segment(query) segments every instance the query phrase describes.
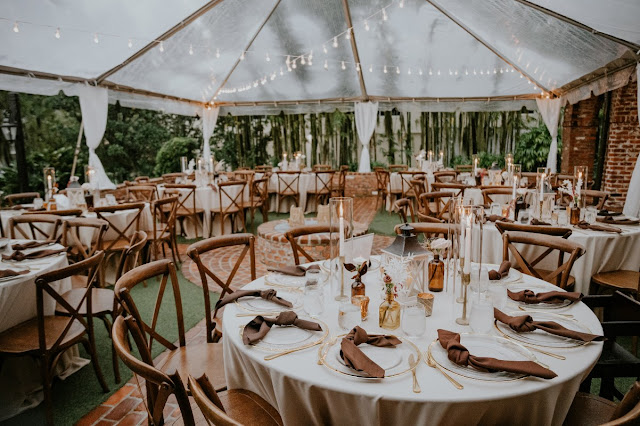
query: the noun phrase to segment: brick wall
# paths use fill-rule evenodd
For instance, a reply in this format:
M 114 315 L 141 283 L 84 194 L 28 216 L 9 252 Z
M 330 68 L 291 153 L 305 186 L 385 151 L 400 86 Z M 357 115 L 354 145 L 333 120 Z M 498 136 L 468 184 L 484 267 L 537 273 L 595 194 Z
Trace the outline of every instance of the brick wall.
M 375 173 L 361 173 L 349 172 L 346 177 L 346 196 L 371 196 L 373 191 L 375 191 L 377 187 L 377 183 Z
M 596 144 L 598 129 L 598 113 L 602 105 L 603 100 L 603 96 L 593 97 L 579 102 L 573 105 L 568 104 L 565 109 L 563 124 L 563 134 L 562 136 L 563 144 L 561 164 L 561 172 L 567 174 L 573 174 L 575 166 L 587 166 L 591 172 L 594 166 L 596 153 Z
M 637 82 L 633 82 L 612 92 L 612 98 L 607 148 L 603 184 L 603 190 L 623 194 L 619 197 L 614 197 L 614 202 L 618 202 L 622 206 L 626 197 L 627 191 L 640 149 L 640 129 L 638 118 Z

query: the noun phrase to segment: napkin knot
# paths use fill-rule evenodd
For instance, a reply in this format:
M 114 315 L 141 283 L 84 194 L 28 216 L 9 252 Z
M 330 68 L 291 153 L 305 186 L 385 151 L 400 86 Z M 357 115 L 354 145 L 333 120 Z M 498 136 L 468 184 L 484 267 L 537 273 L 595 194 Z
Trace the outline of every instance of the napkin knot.
M 284 311 L 279 314 L 276 318 L 274 323 L 275 325 L 284 326 L 294 325 L 296 322 L 298 318 L 298 316 L 295 312 L 291 311 Z

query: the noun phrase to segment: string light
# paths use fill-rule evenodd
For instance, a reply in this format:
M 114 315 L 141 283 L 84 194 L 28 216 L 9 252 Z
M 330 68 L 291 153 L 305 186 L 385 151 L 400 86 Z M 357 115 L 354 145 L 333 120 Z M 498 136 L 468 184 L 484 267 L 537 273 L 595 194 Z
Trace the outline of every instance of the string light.
M 94 35 L 93 39 L 94 43 L 98 44 L 99 42 L 98 33 L 94 33 Z
M 430 76 L 433 75 L 432 71 L 430 68 L 429 73 Z
M 333 42 L 332 46 L 335 48 L 339 47 L 338 46 L 338 40 L 336 35 L 333 40 Z
M 16 22 L 14 22 L 13 28 L 13 32 L 15 33 L 19 33 L 19 28 L 17 20 Z
M 216 50 L 216 58 L 220 58 L 220 50 L 218 47 Z
M 269 61 L 270 63 L 271 59 L 268 52 L 267 51 L 265 59 L 268 63 Z
M 295 59 L 292 61 L 291 68 L 296 69 L 297 67 L 296 59 Z
M 400 74 L 400 68 L 398 67 L 396 67 L 396 73 L 399 74 Z
M 327 70 L 329 69 L 328 64 L 328 62 L 325 58 L 324 65 L 324 69 Z
M 371 64 L 369 67 L 369 72 L 372 73 L 373 71 L 373 67 Z
M 193 55 L 194 51 L 193 52 L 193 47 L 194 46 L 190 45 L 189 50 L 189 55 Z
M 325 44 L 323 44 L 322 47 L 324 53 L 327 54 L 328 52 L 328 51 Z
M 346 68 L 345 61 L 342 61 L 341 64 L 341 68 L 342 70 L 346 70 Z
M 361 63 L 356 63 L 356 71 L 359 72 L 361 71 L 360 64 Z
M 412 68 L 408 68 L 407 74 L 410 75 L 412 74 L 411 69 Z
M 400 0 L 399 5 L 400 8 L 404 8 L 404 0 Z
M 383 69 L 383 71 L 386 75 L 387 71 L 387 66 L 385 65 Z
M 159 46 L 159 50 L 160 52 L 164 52 L 164 48 L 163 41 L 160 41 Z
M 388 20 L 388 16 L 386 12 L 386 8 L 385 10 L 383 7 L 382 12 L 383 21 L 387 21 Z
M 284 74 L 282 66 L 280 69 L 280 76 L 283 76 Z
M 241 61 L 243 61 L 245 58 L 245 52 L 244 50 L 241 54 L 240 58 L 238 59 Z
M 302 55 L 301 58 L 301 64 L 304 65 L 306 64 L 306 60 L 304 55 Z
M 367 20 L 364 20 L 364 27 L 366 31 L 369 31 L 370 29 L 369 25 Z
M 311 62 L 313 58 L 313 50 L 311 50 L 308 56 L 309 65 L 311 65 Z
M 60 28 L 58 27 L 55 32 L 55 37 L 56 39 L 60 39 L 61 35 L 60 30 Z
M 423 72 L 421 68 L 420 68 L 418 73 L 420 74 L 418 75 L 423 75 Z
M 347 31 L 345 38 L 348 40 L 352 39 L 351 38 L 351 28 L 348 28 Z
M 130 50 L 133 46 L 132 40 L 130 38 L 128 41 L 128 48 L 130 48 Z

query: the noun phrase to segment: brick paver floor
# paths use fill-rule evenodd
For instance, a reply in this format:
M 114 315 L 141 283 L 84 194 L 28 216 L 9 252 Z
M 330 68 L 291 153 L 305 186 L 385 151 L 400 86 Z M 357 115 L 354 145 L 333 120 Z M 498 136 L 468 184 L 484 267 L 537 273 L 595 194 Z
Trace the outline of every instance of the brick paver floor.
M 142 395 L 144 395 L 144 381 L 140 380 L 141 391 L 138 387 L 138 383 L 134 377 L 102 404 L 94 409 L 79 421 L 78 425 L 134 425 L 146 423 L 146 411 Z M 219 274 L 220 278 L 225 281 L 238 258 L 242 248 L 232 248 L 216 250 L 203 256 L 203 261 L 213 271 Z M 355 198 L 354 205 L 354 220 L 370 224 L 376 213 L 374 197 Z M 186 255 L 187 244 L 180 244 L 179 251 L 182 255 L 183 264 L 181 269 L 185 277 L 199 286 L 201 282 L 196 266 Z M 248 256 L 243 262 L 236 275 L 232 285 L 233 290 L 239 288 L 251 282 Z M 186 333 L 187 344 L 202 343 L 206 341 L 204 319 Z M 168 402 L 164 412 L 166 424 L 181 424 L 180 411 L 173 396 Z M 379 254 L 381 249 L 391 244 L 393 237 L 375 235 L 372 254 Z M 256 261 L 256 273 L 258 277 L 267 274 L 266 265 Z M 196 406 L 192 406 L 197 423 L 203 423 L 200 411 Z M 218 287 L 211 279 L 208 284 L 211 291 L 219 291 Z M 160 354 L 156 361 L 160 360 L 166 354 Z

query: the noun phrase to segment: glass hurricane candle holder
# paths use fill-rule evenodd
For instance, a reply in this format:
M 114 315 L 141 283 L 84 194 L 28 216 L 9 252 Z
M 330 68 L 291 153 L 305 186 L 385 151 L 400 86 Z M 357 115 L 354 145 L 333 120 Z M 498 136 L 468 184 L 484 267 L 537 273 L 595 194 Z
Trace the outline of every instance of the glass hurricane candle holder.
M 330 250 L 330 279 L 331 285 L 334 290 L 335 300 L 342 301 L 349 299 L 350 274 L 344 267 L 344 263 L 352 261 L 351 256 L 351 245 L 354 227 L 353 220 L 353 199 L 350 197 L 337 197 L 329 199 Z
M 181 172 L 185 175 L 188 169 L 188 160 L 186 156 L 182 156 L 181 158 L 180 156 Z
M 587 188 L 588 176 L 588 166 L 574 166 L 574 183 L 575 187 L 574 190 L 576 203 L 576 207 L 580 208 L 584 208 L 586 204 L 584 195 Z
M 486 282 L 483 286 L 480 276 L 482 269 L 482 236 L 484 217 L 484 208 L 481 206 L 464 205 L 461 209 L 461 214 L 459 227 L 460 233 L 460 246 L 459 255 L 461 259 L 461 265 L 462 309 L 462 313 L 460 317 L 456 319 L 456 323 L 463 325 L 468 325 L 468 290 L 472 281 L 476 284 L 476 288 L 478 293 L 486 292 Z
M 87 165 L 85 167 L 85 183 L 89 183 L 93 189 L 96 187 L 96 172 L 93 166 Z
M 45 195 L 45 202 L 53 198 L 54 190 L 56 182 L 56 178 L 55 169 L 52 167 L 45 167 L 43 170 L 44 181 Z

